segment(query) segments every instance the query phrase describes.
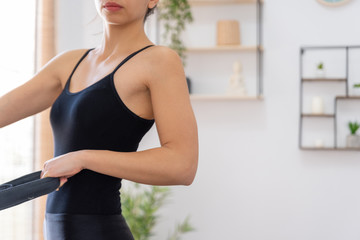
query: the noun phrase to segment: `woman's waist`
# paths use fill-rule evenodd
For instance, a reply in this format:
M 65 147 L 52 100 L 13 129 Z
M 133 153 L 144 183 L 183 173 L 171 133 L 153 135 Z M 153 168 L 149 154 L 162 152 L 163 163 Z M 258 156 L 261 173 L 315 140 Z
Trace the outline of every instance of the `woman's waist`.
M 46 239 L 51 240 L 76 240 L 83 239 L 90 240 L 121 239 L 134 240 L 129 228 L 125 220 L 121 214 L 109 214 L 105 215 L 93 214 L 77 214 L 55 213 L 46 213 L 45 216 L 44 227 Z
M 102 177 L 90 179 L 76 175 L 69 179 L 60 189 L 49 194 L 47 201 L 47 213 L 59 213 L 82 214 L 117 214 L 121 213 L 120 191 L 121 183 L 121 179 L 111 178 L 103 181 Z
M 78 216 L 87 215 L 118 215 L 122 212 L 121 208 L 120 195 L 115 195 L 107 197 L 95 197 L 87 195 L 79 197 L 69 196 L 64 193 L 54 193 L 54 192 L 48 195 L 46 206 L 46 213 L 51 214 L 63 214 L 64 216 L 69 215 L 80 215 Z
M 63 221 L 67 220 L 78 221 L 106 221 L 123 221 L 124 219 L 123 215 L 121 213 L 109 214 L 83 214 L 63 213 L 52 213 L 46 212 L 45 215 L 45 219 L 48 221 Z

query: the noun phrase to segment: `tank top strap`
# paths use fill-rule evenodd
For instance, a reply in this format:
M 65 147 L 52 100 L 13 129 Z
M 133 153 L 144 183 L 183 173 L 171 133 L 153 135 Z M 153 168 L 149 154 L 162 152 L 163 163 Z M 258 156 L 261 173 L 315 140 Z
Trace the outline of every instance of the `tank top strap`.
M 111 75 L 115 74 L 116 71 L 129 60 L 136 55 L 141 52 L 150 47 L 155 46 L 153 45 L 149 45 L 142 48 L 143 49 L 138 50 L 135 52 L 134 52 L 128 56 L 123 60 L 121 62 L 113 71 L 111 74 Z
M 73 75 L 76 70 L 81 62 L 82 62 L 84 58 L 88 55 L 90 51 L 94 49 L 95 48 L 91 48 L 87 50 L 80 59 L 75 66 L 68 79 L 66 83 L 65 88 L 68 87 L 68 86 Z

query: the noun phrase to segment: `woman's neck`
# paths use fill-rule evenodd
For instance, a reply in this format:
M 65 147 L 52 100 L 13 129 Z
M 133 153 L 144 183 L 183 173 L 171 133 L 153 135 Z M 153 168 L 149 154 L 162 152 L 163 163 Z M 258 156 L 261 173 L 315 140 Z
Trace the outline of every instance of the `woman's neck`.
M 146 35 L 144 29 L 143 22 L 134 22 L 134 23 L 123 26 L 108 24 L 104 26 L 104 32 L 102 41 L 98 49 L 98 53 L 106 57 L 111 56 L 115 54 L 125 55 L 147 45 L 152 44 Z

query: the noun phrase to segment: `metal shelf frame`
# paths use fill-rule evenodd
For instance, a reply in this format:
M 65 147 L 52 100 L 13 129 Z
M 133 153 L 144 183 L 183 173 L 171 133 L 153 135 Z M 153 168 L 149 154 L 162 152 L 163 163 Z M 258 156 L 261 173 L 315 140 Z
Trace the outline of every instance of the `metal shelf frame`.
M 263 96 L 264 93 L 263 88 L 263 37 L 263 0 L 256 0 L 256 14 L 257 24 L 256 22 L 257 30 L 257 53 L 256 51 L 257 57 L 257 97 Z
M 299 129 L 299 148 L 303 150 L 328 150 L 351 151 L 360 151 L 360 149 L 354 148 L 347 148 L 337 147 L 337 105 L 339 100 L 360 100 L 360 96 L 349 96 L 349 51 L 353 49 L 360 49 L 360 45 L 354 45 L 352 46 L 306 46 L 300 48 L 300 56 L 299 62 L 300 72 L 300 90 Z M 309 79 L 307 78 L 303 78 L 303 59 L 304 55 L 307 51 L 318 50 L 338 50 L 340 49 L 346 50 L 345 51 L 346 58 L 345 63 L 345 77 L 340 79 L 338 78 L 313 78 Z M 336 96 L 334 100 L 334 114 L 318 114 L 320 115 L 312 114 L 307 114 L 303 113 L 303 87 L 304 83 L 310 83 L 313 82 L 321 82 L 325 83 L 334 82 L 342 82 L 346 84 L 345 96 Z M 326 147 L 322 148 L 310 147 L 306 147 L 302 146 L 303 123 L 303 119 L 311 117 L 334 118 L 334 147 Z

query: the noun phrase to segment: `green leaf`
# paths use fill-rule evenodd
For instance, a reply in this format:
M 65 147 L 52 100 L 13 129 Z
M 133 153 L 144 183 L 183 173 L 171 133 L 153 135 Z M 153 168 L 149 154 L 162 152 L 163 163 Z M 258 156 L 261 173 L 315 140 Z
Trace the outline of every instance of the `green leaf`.
M 137 192 L 129 190 L 125 191 L 123 188 L 121 195 L 122 207 L 122 212 L 133 234 L 135 239 L 140 240 L 148 240 L 153 234 L 153 230 L 159 218 L 157 211 L 162 207 L 170 193 L 169 188 L 165 187 L 160 187 L 154 186 L 145 188 L 141 188 L 140 185 L 134 185 L 133 185 Z
M 319 69 L 323 69 L 324 66 L 322 62 L 320 62 L 317 67 Z
M 182 32 L 186 29 L 186 25 L 192 22 L 193 18 L 190 5 L 188 0 L 163 0 L 158 10 L 159 12 L 159 20 L 163 22 L 165 30 L 162 37 L 164 42 L 170 42 L 169 47 L 176 51 L 182 59 L 184 66 L 186 57 L 185 54 L 186 49 L 182 43 L 181 36 Z
M 349 121 L 348 126 L 352 135 L 355 135 L 360 126 L 359 127 L 359 123 L 355 121 L 356 122 L 350 122 Z
M 183 222 L 177 225 L 174 231 L 170 237 L 168 237 L 168 240 L 180 240 L 181 235 L 195 230 L 191 225 L 190 222 L 190 217 L 188 216 Z

